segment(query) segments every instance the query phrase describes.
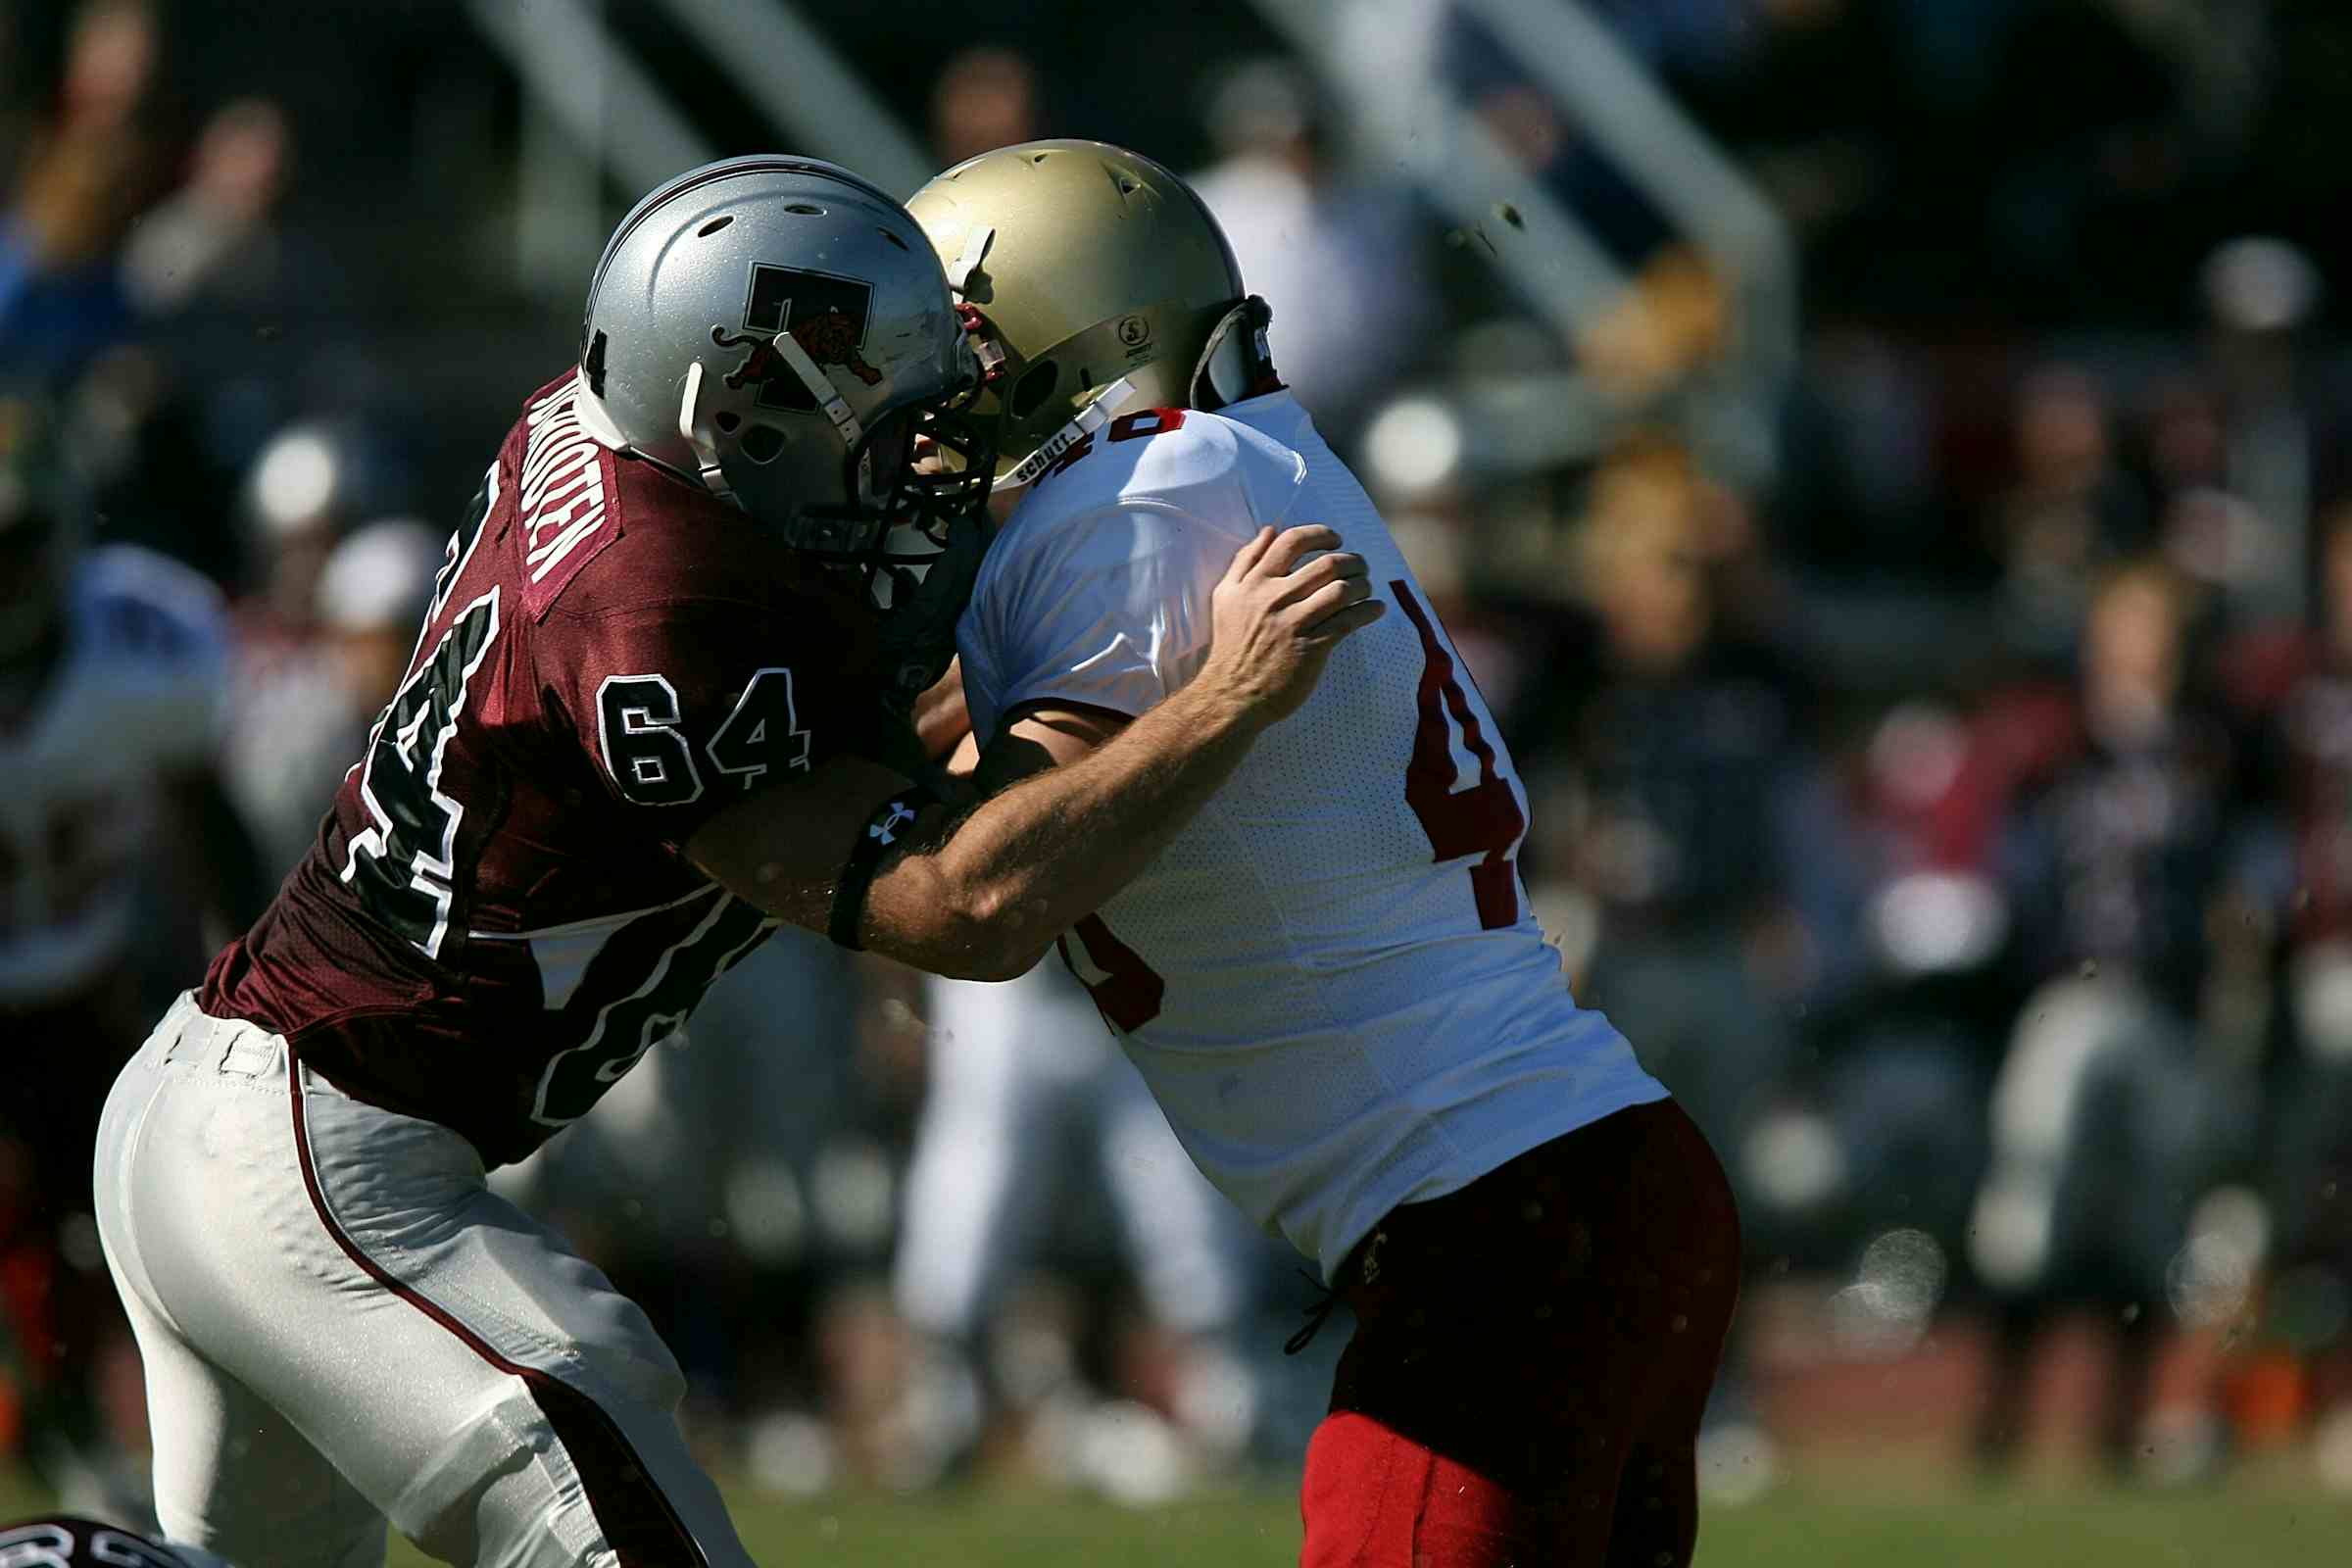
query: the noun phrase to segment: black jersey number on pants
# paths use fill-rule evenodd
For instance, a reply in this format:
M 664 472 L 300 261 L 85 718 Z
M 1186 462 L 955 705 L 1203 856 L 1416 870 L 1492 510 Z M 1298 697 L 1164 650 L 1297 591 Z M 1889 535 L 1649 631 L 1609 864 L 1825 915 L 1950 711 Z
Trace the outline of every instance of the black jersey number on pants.
M 456 841 L 465 807 L 439 791 L 444 753 L 466 704 L 468 684 L 499 632 L 499 590 L 495 588 L 466 608 L 375 722 L 364 760 L 359 795 L 372 824 L 353 837 L 343 875 L 369 912 L 427 956 L 437 957 L 446 935 L 454 897 Z

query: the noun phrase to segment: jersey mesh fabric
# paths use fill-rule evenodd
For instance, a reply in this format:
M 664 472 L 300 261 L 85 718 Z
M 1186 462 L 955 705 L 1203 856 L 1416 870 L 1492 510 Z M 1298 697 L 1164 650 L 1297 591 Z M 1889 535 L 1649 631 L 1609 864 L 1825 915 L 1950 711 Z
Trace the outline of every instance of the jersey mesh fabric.
M 1385 599 L 1413 598 L 1342 645 L 1303 709 L 1264 734 L 1227 785 L 1144 874 L 1063 943 L 1074 969 L 1090 984 L 1197 1163 L 1250 1216 L 1334 1272 L 1354 1243 L 1394 1205 L 1449 1192 L 1548 1139 L 1665 1093 L 1604 1018 L 1577 1006 L 1511 868 L 1488 873 L 1510 897 L 1482 899 L 1471 868 L 1507 856 L 1520 832 L 1443 860 L 1406 788 L 1419 734 L 1437 712 L 1449 792 L 1507 787 L 1521 825 L 1527 804 L 1494 726 L 1372 504 L 1286 393 L 1105 444 L 1035 489 L 993 548 L 962 628 L 965 677 L 982 736 L 1021 704 L 1055 699 L 1137 711 L 1131 649 L 1148 649 L 1164 693 L 1197 668 L 1208 596 L 1235 548 L 1262 524 L 1325 522 L 1367 561 Z M 1455 678 L 1433 710 L 1425 697 L 1424 618 Z

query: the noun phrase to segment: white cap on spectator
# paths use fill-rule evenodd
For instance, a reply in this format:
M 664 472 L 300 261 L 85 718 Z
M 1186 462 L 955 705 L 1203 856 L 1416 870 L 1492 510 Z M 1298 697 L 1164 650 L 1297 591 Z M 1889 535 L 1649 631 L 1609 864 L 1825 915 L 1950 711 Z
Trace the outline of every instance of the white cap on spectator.
M 336 546 L 319 576 L 317 609 L 320 620 L 334 630 L 350 632 L 412 627 L 420 621 L 446 552 L 445 544 L 425 525 L 410 517 L 375 521 L 358 529 Z
M 2268 236 L 2244 236 L 2222 244 L 2206 261 L 2201 275 L 2207 307 L 2220 324 L 2248 332 L 2285 331 L 2303 324 L 2318 302 L 2321 287 L 2318 272 L 2301 250 L 2285 240 Z
M 299 425 L 280 432 L 265 447 L 249 478 L 251 508 L 268 535 L 275 537 L 299 531 L 319 519 L 336 503 L 339 489 L 349 489 L 349 476 L 334 445 L 321 430 Z

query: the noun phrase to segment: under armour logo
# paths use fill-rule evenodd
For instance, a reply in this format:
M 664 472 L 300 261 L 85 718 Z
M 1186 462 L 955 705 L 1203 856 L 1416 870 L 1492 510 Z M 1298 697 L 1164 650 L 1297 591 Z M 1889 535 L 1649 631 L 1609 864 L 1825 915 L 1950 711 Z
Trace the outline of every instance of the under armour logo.
M 898 828 L 913 820 L 917 812 L 903 802 L 892 802 L 889 809 L 889 813 L 882 822 L 868 824 L 867 833 L 886 847 L 894 844 Z

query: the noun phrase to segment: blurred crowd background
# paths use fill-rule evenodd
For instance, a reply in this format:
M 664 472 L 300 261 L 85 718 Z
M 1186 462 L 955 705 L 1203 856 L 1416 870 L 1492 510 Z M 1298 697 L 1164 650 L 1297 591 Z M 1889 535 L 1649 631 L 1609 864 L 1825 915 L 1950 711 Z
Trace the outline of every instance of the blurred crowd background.
M 780 147 L 838 159 L 905 191 L 952 159 L 1039 134 L 1118 140 L 1195 177 L 1273 312 L 1278 364 L 1383 504 L 1505 727 L 1538 808 L 1521 866 L 1578 982 L 1707 1127 L 1742 1192 L 1753 1274 L 1706 1461 L 1719 1497 L 1891 1443 L 1954 1465 L 2094 1464 L 2163 1483 L 2285 1462 L 2352 1486 L 2352 369 L 2337 323 L 2352 266 L 2341 149 L 2352 144 L 2352 14 L 2330 0 L 1218 0 L 1179 7 L 813 0 L 19 0 L 0 11 L 0 394 L 49 398 L 87 474 L 93 513 L 71 548 L 143 547 L 209 578 L 223 604 L 216 810 L 82 821 L 13 747 L 44 701 L 37 641 L 0 637 L 0 1293 L 8 1301 L 0 1441 L 62 1486 L 137 1441 L 136 1373 L 106 1329 L 92 1232 L 59 1161 L 58 1057 L 104 1081 L 236 912 L 237 864 L 272 884 L 296 859 L 404 663 L 441 544 L 523 397 L 571 360 L 587 276 L 611 223 L 644 188 L 704 158 Z M 1025 1469 L 1142 1501 L 1225 1470 L 1295 1463 L 1343 1333 L 1280 1353 L 1313 1289 L 1204 1196 L 1081 994 L 1043 974 L 998 996 L 925 982 L 785 932 L 583 1123 L 500 1183 L 553 1214 L 657 1317 L 694 1376 L 689 1422 L 731 1471 L 788 1490 Z M 147 900 L 116 968 L 40 983 L 46 900 L 115 876 Z M 1 535 L 9 607 L 64 589 Z

